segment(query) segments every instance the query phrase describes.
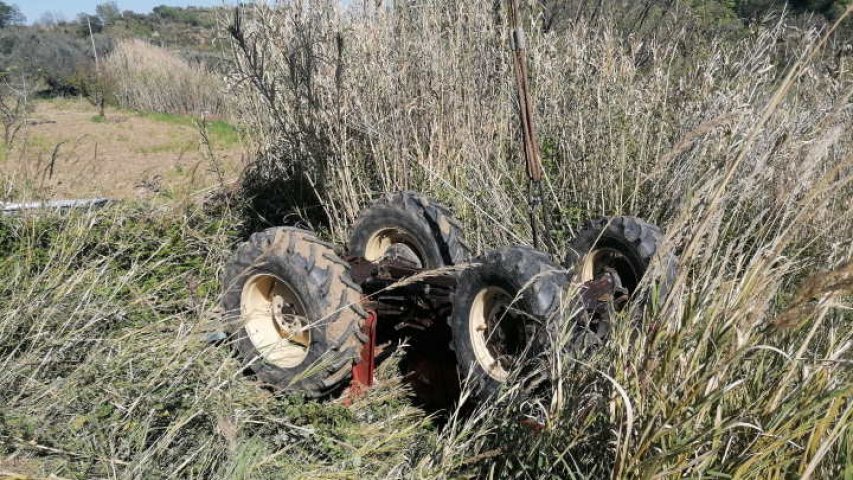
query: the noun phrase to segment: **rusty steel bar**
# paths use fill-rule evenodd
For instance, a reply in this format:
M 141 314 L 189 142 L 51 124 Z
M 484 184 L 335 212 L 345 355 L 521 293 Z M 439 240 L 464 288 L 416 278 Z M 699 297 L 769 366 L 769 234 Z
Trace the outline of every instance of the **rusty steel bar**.
M 528 72 L 526 54 L 526 44 L 524 32 L 519 20 L 519 10 L 517 0 L 509 0 L 509 20 L 512 31 L 512 43 L 513 59 L 519 106 L 519 111 L 525 161 L 528 178 L 528 199 L 529 205 L 528 212 L 534 248 L 539 248 L 539 233 L 537 223 L 537 214 L 542 208 L 543 203 L 541 182 L 543 174 L 537 135 L 533 119 L 533 108 L 530 96 L 528 81 Z M 547 217 L 543 219 L 545 226 L 545 238 L 550 242 L 550 222 Z
M 513 56 L 516 76 L 517 92 L 518 97 L 524 150 L 528 176 L 533 183 L 541 181 L 543 174 L 537 137 L 533 119 L 533 109 L 528 86 L 528 72 L 526 54 L 526 42 L 523 27 L 519 24 L 517 0 L 510 0 L 509 18 L 512 31 Z

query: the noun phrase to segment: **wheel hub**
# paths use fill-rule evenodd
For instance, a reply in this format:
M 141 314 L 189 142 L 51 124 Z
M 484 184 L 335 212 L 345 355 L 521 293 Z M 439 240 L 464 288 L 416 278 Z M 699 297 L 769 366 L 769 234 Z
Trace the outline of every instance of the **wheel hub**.
M 376 232 L 371 236 L 366 245 L 364 256 L 368 261 L 376 262 L 384 258 L 403 259 L 412 263 L 419 268 L 423 268 L 425 263 L 423 256 L 416 246 L 418 243 L 412 235 L 407 231 L 395 228 L 387 228 Z
M 623 285 L 622 274 L 626 273 L 630 275 L 633 270 L 625 270 L 629 267 L 627 259 L 621 252 L 611 248 L 602 248 L 593 250 L 587 254 L 580 270 L 580 279 L 582 283 L 582 294 L 585 306 L 589 310 L 597 310 L 604 304 L 612 304 L 614 309 L 618 312 L 627 302 L 628 298 L 632 292 Z
M 270 303 L 271 316 L 279 329 L 283 334 L 297 330 L 301 330 L 301 325 L 299 325 L 298 318 L 292 314 L 293 305 L 289 303 L 280 295 L 274 295 Z
M 603 343 L 610 329 L 613 314 L 624 309 L 632 292 L 623 285 L 625 275 L 631 280 L 634 272 L 625 256 L 617 250 L 607 247 L 591 251 L 586 256 L 579 273 L 581 283 L 580 294 L 583 310 L 575 316 L 576 328 L 576 338 L 572 341 L 578 346 L 597 345 Z

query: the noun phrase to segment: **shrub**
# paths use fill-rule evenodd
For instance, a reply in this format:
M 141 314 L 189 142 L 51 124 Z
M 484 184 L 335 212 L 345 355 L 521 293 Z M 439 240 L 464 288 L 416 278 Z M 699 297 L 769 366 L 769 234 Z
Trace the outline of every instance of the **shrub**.
M 216 117 L 222 117 L 228 114 L 228 103 L 222 93 L 223 85 L 219 79 L 199 64 L 188 62 L 168 51 L 139 40 L 125 40 L 119 42 L 114 50 L 104 63 L 105 73 L 111 80 L 115 97 L 119 104 L 124 107 L 148 111 L 177 114 L 206 115 Z
M 5 30 L 0 33 L 0 69 L 26 75 L 31 85 L 43 85 L 42 93 L 46 95 L 75 95 L 80 93 L 94 68 L 94 61 L 88 36 L 84 39 L 67 33 L 56 31 L 33 29 Z M 111 41 L 103 35 L 95 35 L 95 41 L 100 55 L 108 53 L 111 47 Z

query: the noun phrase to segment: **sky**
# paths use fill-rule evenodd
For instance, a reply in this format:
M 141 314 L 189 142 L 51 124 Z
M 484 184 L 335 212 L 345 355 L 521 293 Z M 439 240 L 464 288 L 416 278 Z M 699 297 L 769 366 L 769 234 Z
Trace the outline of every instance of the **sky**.
M 80 12 L 94 13 L 96 5 L 105 0 L 6 0 L 6 3 L 17 5 L 25 16 L 30 24 L 39 20 L 42 15 L 47 12 L 56 13 L 71 21 Z M 152 8 L 159 5 L 178 6 L 211 6 L 236 3 L 230 0 L 115 0 L 121 11 L 128 10 L 139 12 L 150 12 Z

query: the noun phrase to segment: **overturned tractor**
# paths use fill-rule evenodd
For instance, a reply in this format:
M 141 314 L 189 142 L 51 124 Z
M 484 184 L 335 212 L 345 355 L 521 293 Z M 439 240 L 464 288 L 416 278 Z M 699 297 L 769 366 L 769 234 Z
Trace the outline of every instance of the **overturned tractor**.
M 359 389 L 372 383 L 373 367 L 406 339 L 401 366 L 419 401 L 432 408 L 445 408 L 455 403 L 462 381 L 468 378 L 478 398 L 488 398 L 510 380 L 510 372 L 548 351 L 554 332 L 570 322 L 570 348 L 606 341 L 613 313 L 622 309 L 633 296 L 662 239 L 660 229 L 631 216 L 588 221 L 573 241 L 565 261 L 557 263 L 548 254 L 527 246 L 512 246 L 472 258 L 460 225 L 447 208 L 415 192 L 401 192 L 386 196 L 364 211 L 352 229 L 345 256 L 307 231 L 289 227 L 271 228 L 255 234 L 238 248 L 225 270 L 223 305 L 238 356 L 259 379 L 277 389 L 317 397 L 328 396 L 352 384 Z M 572 282 L 579 293 L 574 300 L 565 295 Z M 561 315 L 570 304 L 571 315 Z
M 392 353 L 393 346 L 407 340 L 401 366 L 418 399 L 426 406 L 444 408 L 455 404 L 464 379 L 481 400 L 497 393 L 518 371 L 548 371 L 534 366 L 546 355 L 561 332 L 566 344 L 557 347 L 572 354 L 606 341 L 615 313 L 637 298 L 636 291 L 661 243 L 661 230 L 633 216 L 596 219 L 581 227 L 569 246 L 569 255 L 559 263 L 544 252 L 528 246 L 511 246 L 474 258 L 464 239 L 462 228 L 449 209 L 413 191 L 386 195 L 364 211 L 353 225 L 344 254 L 307 231 L 284 226 L 256 233 L 238 248 L 225 270 L 223 303 L 227 328 L 246 369 L 276 389 L 318 397 L 328 396 L 352 384 L 356 390 L 372 384 L 374 366 Z M 521 135 L 529 186 L 529 213 L 534 248 L 539 246 L 540 233 L 549 238 L 549 218 L 536 219 L 545 212 L 541 184 L 543 174 L 528 88 L 523 32 L 519 26 L 516 0 L 509 0 Z M 667 289 L 675 263 L 669 256 L 659 290 Z M 534 384 L 549 380 L 540 374 Z

